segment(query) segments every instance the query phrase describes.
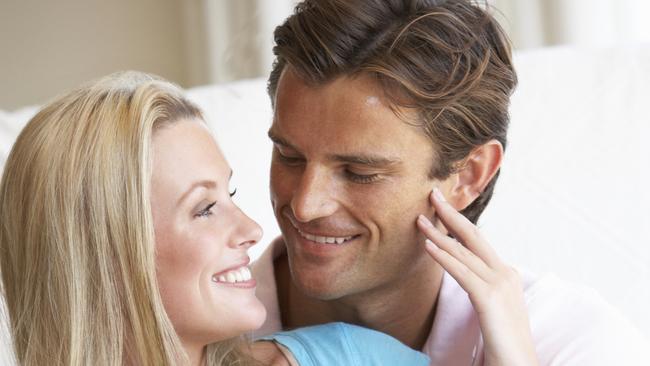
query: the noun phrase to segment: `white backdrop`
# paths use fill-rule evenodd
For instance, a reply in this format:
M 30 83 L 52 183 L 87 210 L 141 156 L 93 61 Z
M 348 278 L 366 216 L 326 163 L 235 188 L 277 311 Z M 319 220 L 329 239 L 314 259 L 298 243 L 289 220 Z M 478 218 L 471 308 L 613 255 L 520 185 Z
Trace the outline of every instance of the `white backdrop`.
M 192 37 L 188 41 L 197 43 L 197 39 L 204 39 L 203 43 L 189 50 L 191 56 L 198 60 L 193 71 L 195 75 L 194 84 L 221 82 L 266 75 L 272 63 L 272 32 L 291 12 L 298 0 L 192 0 L 185 2 L 186 13 L 197 21 L 185 21 L 186 25 L 191 28 L 185 33 Z M 513 42 L 515 49 L 524 49 L 563 44 L 584 45 L 612 45 L 626 43 L 650 42 L 650 22 L 646 20 L 650 11 L 650 1 L 646 0 L 486 0 L 490 5 L 496 8 L 495 14 Z M 203 25 L 197 29 L 197 23 Z M 200 65 L 206 65 L 202 71 Z
M 650 10 L 650 1 L 644 0 L 487 0 L 502 13 L 498 17 L 515 45 L 519 49 L 561 44 L 598 45 L 606 45 L 650 41 L 650 22 L 646 21 Z

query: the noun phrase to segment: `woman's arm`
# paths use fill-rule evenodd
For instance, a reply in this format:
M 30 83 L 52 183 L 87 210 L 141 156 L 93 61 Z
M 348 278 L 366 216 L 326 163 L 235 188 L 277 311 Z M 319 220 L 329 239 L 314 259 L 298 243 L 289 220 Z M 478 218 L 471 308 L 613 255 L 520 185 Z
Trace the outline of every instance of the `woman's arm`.
M 507 365 L 538 365 L 525 304 L 520 276 L 516 270 L 502 262 L 495 252 L 482 235 L 478 228 L 448 204 L 439 190 L 435 188 L 430 197 L 437 219 L 435 225 L 423 215 L 418 218 L 417 226 L 428 239 L 425 244 L 427 252 L 449 273 L 468 294 L 471 302 L 478 316 L 484 344 L 484 366 Z

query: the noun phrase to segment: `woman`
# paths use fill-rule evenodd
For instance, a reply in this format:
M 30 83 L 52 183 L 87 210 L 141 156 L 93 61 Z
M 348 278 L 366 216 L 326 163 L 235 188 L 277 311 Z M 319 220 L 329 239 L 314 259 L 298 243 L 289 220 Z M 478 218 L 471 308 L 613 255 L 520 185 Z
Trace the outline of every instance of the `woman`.
M 213 148 L 207 152 L 220 158 L 196 162 L 199 169 L 211 169 L 208 179 L 217 180 L 216 186 L 198 190 L 181 203 L 201 220 L 183 222 L 170 208 L 165 184 L 154 184 L 164 164 L 170 163 L 166 148 L 175 152 L 183 146 L 175 144 L 164 148 L 153 141 L 158 138 L 167 143 L 166 130 L 180 120 L 201 120 L 200 111 L 186 102 L 175 87 L 141 74 L 126 74 L 109 77 L 65 95 L 44 108 L 28 124 L 18 138 L 5 167 L 0 196 L 2 224 L 2 276 L 18 362 L 25 365 L 126 364 L 158 365 L 175 364 L 186 355 L 193 362 L 198 356 L 194 345 L 210 337 L 210 326 L 218 330 L 220 339 L 232 338 L 261 324 L 266 312 L 251 290 L 204 283 L 209 269 L 214 274 L 245 264 L 245 249 L 260 239 L 261 229 L 233 205 L 228 196 L 227 185 L 229 171 L 220 154 L 202 137 L 196 146 Z M 209 346 L 205 357 L 211 364 L 228 355 L 229 341 Z M 224 219 L 205 227 L 216 200 Z M 235 298 L 230 307 L 213 312 L 222 306 L 216 299 L 223 293 Z M 246 311 L 247 324 L 229 322 L 237 311 Z M 192 129 L 183 129 L 178 132 L 199 136 L 200 123 L 194 121 Z M 209 240 L 228 241 L 229 247 L 216 249 L 207 244 Z M 185 301 L 192 304 L 192 312 L 185 312 L 179 307 Z M 171 184 L 181 183 L 188 171 L 182 171 Z M 203 320 L 205 326 L 195 332 L 188 330 Z
M 185 99 L 177 87 L 145 74 L 131 72 L 112 75 L 60 97 L 42 109 L 21 132 L 6 163 L 0 190 L 0 228 L 1 273 L 17 361 L 21 365 L 240 365 L 260 363 L 247 354 L 248 350 L 239 336 L 260 326 L 265 318 L 265 308 L 255 296 L 255 280 L 249 275 L 247 249 L 259 242 L 262 230 L 230 200 L 235 191 L 228 188 L 231 170 L 207 128 L 199 109 Z M 307 329 L 303 337 L 316 343 L 333 344 L 342 333 L 375 340 L 396 354 L 426 365 L 426 357 L 377 332 L 339 324 Z M 262 341 L 254 356 L 268 363 L 298 364 L 287 349 Z

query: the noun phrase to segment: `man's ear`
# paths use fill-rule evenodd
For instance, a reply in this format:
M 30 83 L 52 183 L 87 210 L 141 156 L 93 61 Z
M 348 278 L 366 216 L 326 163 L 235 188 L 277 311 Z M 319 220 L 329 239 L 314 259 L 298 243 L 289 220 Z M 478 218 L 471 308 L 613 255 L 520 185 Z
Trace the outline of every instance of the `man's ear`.
M 475 200 L 485 188 L 497 172 L 501 164 L 503 156 L 503 147 L 499 141 L 495 140 L 491 140 L 486 143 L 474 149 L 470 153 L 465 159 L 461 161 L 456 173 L 451 176 L 450 186 L 448 186 L 448 199 L 457 210 L 463 210 Z

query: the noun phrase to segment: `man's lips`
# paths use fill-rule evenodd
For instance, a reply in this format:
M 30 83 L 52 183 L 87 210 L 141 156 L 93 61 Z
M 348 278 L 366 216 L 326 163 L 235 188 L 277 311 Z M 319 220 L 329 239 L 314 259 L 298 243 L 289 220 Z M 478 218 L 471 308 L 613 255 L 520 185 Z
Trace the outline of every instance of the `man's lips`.
M 310 241 L 322 244 L 343 244 L 356 238 L 359 235 L 345 236 L 337 236 L 317 235 L 303 232 L 299 229 L 296 229 L 300 236 Z
M 340 230 L 324 230 L 320 228 L 317 230 L 313 230 L 302 225 L 290 214 L 285 214 L 285 216 L 301 237 L 309 241 L 320 244 L 343 244 L 355 239 L 361 235 L 357 233 L 352 233 L 347 230 L 344 231 Z

